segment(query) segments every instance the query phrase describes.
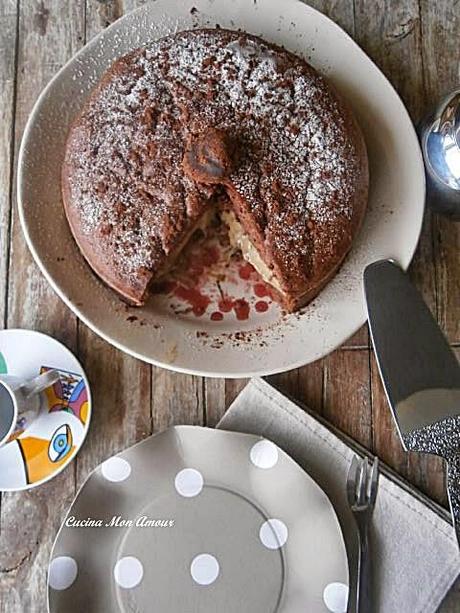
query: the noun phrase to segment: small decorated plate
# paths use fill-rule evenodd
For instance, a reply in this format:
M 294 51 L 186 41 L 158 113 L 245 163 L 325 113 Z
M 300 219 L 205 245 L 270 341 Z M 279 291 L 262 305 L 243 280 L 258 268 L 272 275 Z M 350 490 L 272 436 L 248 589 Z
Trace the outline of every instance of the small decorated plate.
M 26 430 L 17 432 L 0 449 L 0 491 L 14 491 L 30 489 L 49 480 L 61 472 L 70 462 L 83 444 L 89 425 L 91 409 L 91 403 L 88 382 L 80 364 L 70 351 L 56 340 L 44 334 L 28 330 L 13 329 L 0 331 L 0 374 L 10 374 L 26 379 L 31 378 L 50 369 L 57 369 L 60 374 L 60 380 L 41 394 L 41 413 Z
M 323 491 L 292 459 L 272 442 L 255 436 L 181 425 L 149 438 L 120 454 L 107 460 L 90 475 L 77 496 L 59 532 L 52 554 L 48 576 L 49 609 L 51 613 L 175 612 L 210 612 L 267 613 L 274 612 L 345 613 L 348 599 L 348 564 L 342 533 L 332 505 Z

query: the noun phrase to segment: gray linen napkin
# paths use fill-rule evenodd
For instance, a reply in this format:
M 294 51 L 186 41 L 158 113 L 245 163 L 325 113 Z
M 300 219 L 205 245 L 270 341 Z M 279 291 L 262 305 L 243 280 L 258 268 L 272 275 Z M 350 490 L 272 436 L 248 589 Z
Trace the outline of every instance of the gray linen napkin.
M 426 500 L 389 470 L 383 467 L 373 521 L 372 541 L 375 579 L 376 613 L 431 613 L 437 610 L 460 571 L 460 557 L 452 529 L 442 508 Z M 352 516 L 347 506 L 345 484 L 349 466 L 354 453 L 366 451 L 346 436 L 336 434 L 311 414 L 306 412 L 262 379 L 253 379 L 235 400 L 218 425 L 222 429 L 258 434 L 272 440 L 294 458 L 318 483 L 328 495 L 334 506 L 343 530 L 350 562 L 350 572 L 353 580 L 356 556 L 356 535 Z M 460 611 L 460 600 L 456 607 L 445 610 Z

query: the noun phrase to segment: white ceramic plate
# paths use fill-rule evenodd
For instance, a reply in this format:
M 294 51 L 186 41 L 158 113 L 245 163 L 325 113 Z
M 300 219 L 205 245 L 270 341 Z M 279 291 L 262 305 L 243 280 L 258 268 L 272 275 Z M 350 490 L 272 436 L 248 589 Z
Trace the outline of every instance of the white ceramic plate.
M 83 611 L 102 613 L 129 612 L 176 612 L 301 613 L 345 613 L 348 595 L 348 565 L 343 537 L 333 507 L 324 492 L 289 456 L 271 442 L 256 436 L 181 425 L 151 437 L 105 462 L 89 476 L 71 507 L 59 533 L 52 553 L 48 579 L 49 608 L 51 612 L 79 613 Z
M 26 379 L 32 378 L 45 370 L 56 369 L 60 372 L 60 380 L 42 394 L 41 413 L 25 430 L 16 433 L 0 449 L 0 491 L 17 491 L 30 489 L 48 481 L 59 474 L 74 458 L 82 446 L 88 430 L 91 416 L 91 399 L 88 381 L 82 368 L 75 356 L 63 345 L 51 337 L 32 330 L 13 329 L 0 331 L 0 374 L 7 374 Z
M 178 371 L 209 376 L 232 377 L 264 375 L 295 368 L 320 358 L 341 344 L 366 321 L 362 293 L 362 273 L 367 263 L 390 256 L 407 268 L 415 249 L 422 224 L 425 190 L 424 169 L 416 135 L 406 110 L 389 82 L 347 34 L 322 14 L 296 0 L 157 0 L 124 17 L 93 40 L 62 69 L 46 88 L 37 103 L 26 128 L 19 159 L 19 205 L 21 221 L 29 247 L 50 284 L 73 311 L 91 328 L 109 342 L 140 359 Z M 172 309 L 168 298 L 155 296 L 140 310 L 130 310 L 94 276 L 80 254 L 71 236 L 61 203 L 60 170 L 69 124 L 104 70 L 119 56 L 152 40 L 178 30 L 201 26 L 212 27 L 217 23 L 224 27 L 247 30 L 302 55 L 329 77 L 353 108 L 365 135 L 370 158 L 371 181 L 369 210 L 362 230 L 350 255 L 338 274 L 316 300 L 299 314 L 283 316 L 274 304 L 264 314 L 252 310 L 248 321 L 238 321 L 232 313 L 219 322 L 210 320 L 210 311 L 199 317 Z M 244 283 L 237 289 L 244 296 Z

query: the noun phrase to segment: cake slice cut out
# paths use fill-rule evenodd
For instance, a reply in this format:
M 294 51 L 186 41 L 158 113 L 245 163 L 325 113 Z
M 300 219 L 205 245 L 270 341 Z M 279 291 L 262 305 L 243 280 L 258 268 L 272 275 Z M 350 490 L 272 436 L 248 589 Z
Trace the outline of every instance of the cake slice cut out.
M 196 230 L 208 225 L 217 210 L 228 228 L 231 242 L 273 288 L 276 297 L 289 312 L 309 303 L 334 275 L 348 253 L 366 212 L 368 187 L 368 165 L 364 141 L 354 117 L 331 85 L 302 58 L 249 34 L 218 29 L 187 31 L 156 41 L 117 60 L 103 76 L 69 131 L 62 173 L 63 202 L 71 230 L 84 257 L 99 277 L 122 296 L 135 305 L 143 305 L 152 284 L 167 274 Z

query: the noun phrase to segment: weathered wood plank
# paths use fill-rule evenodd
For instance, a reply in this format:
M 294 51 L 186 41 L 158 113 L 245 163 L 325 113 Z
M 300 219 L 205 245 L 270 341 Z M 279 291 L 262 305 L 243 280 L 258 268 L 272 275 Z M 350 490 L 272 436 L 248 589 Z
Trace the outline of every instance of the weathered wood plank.
M 364 0 L 355 0 L 356 39 L 377 63 L 398 90 L 414 120 L 418 121 L 424 113 L 425 86 L 423 76 L 422 35 L 418 0 L 411 0 L 396 4 L 386 0 L 380 0 L 374 3 L 371 11 Z M 403 452 L 393 424 L 373 358 L 372 357 L 371 380 L 373 419 L 373 445 L 376 453 L 397 470 L 425 492 L 430 492 L 437 500 L 444 500 L 443 487 L 443 471 L 441 462 L 433 458 L 410 455 Z M 421 290 L 432 311 L 436 314 L 437 304 L 432 230 L 433 226 L 431 213 L 427 212 L 418 249 L 410 271 L 413 281 Z
M 247 379 L 229 379 L 225 381 L 225 402 L 227 407 L 230 405 L 243 388 L 244 388 L 248 381 Z
M 17 0 L 7 0 L 0 5 L 0 183 L 2 187 L 0 194 L 0 324 L 3 328 L 6 313 L 7 279 L 9 247 L 9 237 L 11 214 L 13 167 L 14 98 L 15 94 L 17 26 L 18 18 Z
M 65 511 L 74 493 L 75 463 L 50 483 L 25 493 L 3 495 L 1 512 L 0 581 L 0 600 L 3 610 L 13 613 L 24 611 L 39 613 L 45 609 L 45 576 L 52 542 Z M 20 3 L 16 113 L 14 148 L 16 159 L 20 138 L 28 115 L 35 100 L 43 87 L 61 65 L 76 52 L 83 38 L 83 4 L 69 0 L 34 1 Z M 74 349 L 76 345 L 76 320 L 54 294 L 33 263 L 24 241 L 18 221 L 17 212 L 14 208 L 13 215 L 9 276 L 7 325 L 33 328 L 48 332 Z
M 110 0 L 102 2 L 95 0 L 86 0 L 87 7 L 86 22 L 86 26 L 87 40 L 100 31 L 108 26 L 115 21 L 125 13 L 123 0 Z
M 369 348 L 369 333 L 367 324 L 365 324 L 350 338 L 343 343 L 342 348 L 348 348 L 352 349 L 357 348 Z
M 152 432 L 151 407 L 151 370 L 149 366 L 125 355 L 95 335 L 80 323 L 79 328 L 79 356 L 90 380 L 93 408 L 91 426 L 83 448 L 76 459 L 77 473 L 77 488 L 81 485 L 90 471 L 108 457 L 149 436 Z
M 16 70 L 18 11 L 17 0 L 9 0 L 0 6 L 0 180 L 3 188 L 0 194 L 0 329 L 6 325 L 6 311 L 8 280 L 9 247 L 12 197 L 14 142 L 14 118 Z M 5 567 L 5 560 L 0 557 L 0 574 Z M 0 513 L 1 511 L 1 494 L 0 496 Z
M 460 600 L 460 578 L 458 578 L 443 602 L 439 609 L 438 613 L 458 613 Z
M 15 136 L 15 162 L 16 160 L 20 141 L 26 121 L 34 103 L 43 88 L 59 67 L 67 61 L 79 48 L 83 39 L 83 24 L 84 12 L 81 3 L 52 0 L 45 2 L 35 0 L 21 4 L 19 30 L 18 69 Z M 73 349 L 76 345 L 76 320 L 57 296 L 38 270 L 25 243 L 15 206 L 13 210 L 8 298 L 8 327 L 16 326 L 29 327 L 51 333 L 68 344 Z M 13 201 L 16 202 L 16 189 L 13 193 Z
M 216 424 L 223 412 L 247 381 L 204 379 L 152 369 L 108 346 L 80 323 L 77 330 L 75 320 L 49 289 L 30 260 L 14 215 L 13 224 L 8 325 L 30 326 L 51 332 L 77 351 L 91 378 L 94 404 L 93 421 L 88 439 L 76 463 L 55 480 L 30 493 L 4 496 L 0 518 L 0 608 L 11 613 L 44 611 L 46 601 L 44 574 L 53 537 L 76 489 L 89 471 L 105 457 L 173 423 Z M 389 0 L 312 0 L 308 2 L 330 16 L 356 38 L 392 80 L 408 106 L 414 120 L 418 120 L 426 108 L 425 89 L 430 103 L 457 79 L 459 16 L 454 0 L 420 0 L 408 0 L 397 5 Z M 367 328 L 363 328 L 340 350 L 312 365 L 269 379 L 366 445 L 375 448 L 378 454 L 429 494 L 443 500 L 443 478 L 441 462 L 428 458 L 410 457 L 401 451 L 373 360 L 367 350 L 368 341 Z M 17 117 L 15 150 L 33 100 L 50 77 L 79 46 L 124 13 L 145 3 L 141 0 L 85 0 L 21 0 Z M 420 246 L 411 274 L 452 341 L 460 342 L 458 315 L 460 291 L 459 228 L 442 219 L 433 221 L 428 213 Z M 16 0 L 4 0 L 0 9 L 0 157 L 0 178 L 9 186 L 12 121 L 14 63 L 10 61 L 15 48 L 7 41 L 14 40 Z M 0 314 L 4 308 L 6 251 L 10 194 L 5 189 L 0 196 Z M 448 613 L 458 610 L 459 590 L 442 609 Z
M 46 609 L 46 575 L 52 543 L 62 520 L 66 513 L 75 493 L 74 484 L 74 474 L 72 468 L 68 468 L 53 480 L 33 490 L 23 493 L 3 495 L 1 511 L 0 550 L 0 612 L 5 613 L 43 613 Z
M 425 0 L 420 1 L 423 38 L 423 59 L 427 98 L 427 110 L 431 111 L 443 96 L 459 86 L 460 47 L 458 43 L 460 28 L 460 9 L 457 1 L 451 0 L 437 3 Z M 460 294 L 460 224 L 452 222 L 436 214 L 434 218 L 434 229 L 433 236 L 435 253 L 438 307 L 438 318 L 450 341 L 460 342 L 460 320 L 459 316 Z
M 372 448 L 372 434 L 373 420 L 371 402 L 369 367 L 369 349 L 356 349 L 354 350 L 339 350 L 324 359 L 324 381 L 323 385 L 324 395 L 322 415 L 329 421 L 356 440 L 368 448 Z
M 322 12 L 333 20 L 352 36 L 354 35 L 355 26 L 354 19 L 354 4 L 353 0 L 301 0 L 305 3 Z
M 421 30 L 418 0 L 408 0 L 396 4 L 390 0 L 378 0 L 370 6 L 366 0 L 355 0 L 355 32 L 357 41 L 387 76 L 402 98 L 415 122 L 419 121 L 423 114 L 425 90 L 423 72 Z M 411 268 L 411 274 L 416 284 L 422 291 L 427 302 L 434 312 L 436 312 L 434 256 L 432 245 L 432 232 L 431 215 L 427 214 L 421 238 L 415 258 Z
M 215 427 L 227 409 L 225 385 L 225 380 L 212 378 L 203 379 L 204 385 L 205 417 L 205 425 L 209 427 Z
M 115 21 L 131 8 L 135 8 L 136 4 L 141 4 L 138 2 L 130 2 L 131 7 L 125 7 L 125 3 L 121 0 L 107 0 L 102 2 L 98 0 L 86 0 L 86 40 L 88 41 L 95 35 Z
M 324 393 L 323 385 L 324 383 L 324 360 L 320 360 L 301 368 L 291 371 L 287 373 L 283 373 L 269 377 L 268 381 L 274 385 L 284 393 L 292 397 L 302 403 L 311 410 L 321 413 L 323 409 Z
M 91 428 L 83 450 L 77 459 L 77 483 L 80 484 L 91 470 L 107 457 L 131 445 L 152 433 L 151 401 L 152 395 L 151 383 L 152 379 L 151 367 L 121 352 L 102 340 L 83 324 L 79 321 L 78 330 L 78 353 L 85 369 L 90 374 L 92 387 L 94 408 Z M 87 0 L 85 10 L 85 40 L 86 42 L 140 2 L 124 3 L 131 5 L 126 7 L 120 2 L 100 2 Z
M 460 343 L 460 319 L 458 315 L 460 300 L 460 224 L 451 222 L 445 218 L 437 217 L 434 220 L 434 244 L 436 255 L 436 261 L 438 309 L 438 318 L 441 325 L 450 342 Z
M 152 375 L 152 421 L 153 431 L 157 432 L 173 425 L 181 424 L 203 425 L 204 421 L 205 410 L 204 406 L 204 380 L 200 377 L 178 374 L 159 368 L 153 368 Z

